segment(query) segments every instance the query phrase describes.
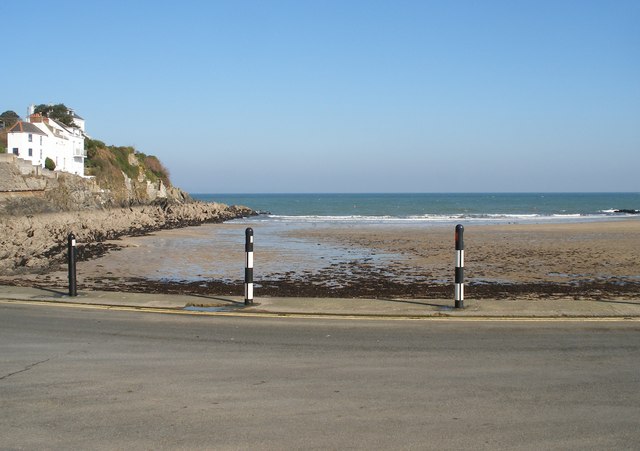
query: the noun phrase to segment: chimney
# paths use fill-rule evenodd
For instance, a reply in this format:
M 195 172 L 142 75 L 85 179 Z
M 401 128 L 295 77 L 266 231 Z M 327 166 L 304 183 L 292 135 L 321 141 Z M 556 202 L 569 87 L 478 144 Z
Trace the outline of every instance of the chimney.
M 28 107 L 27 117 L 27 121 L 31 122 L 31 117 L 35 112 L 35 106 L 36 105 L 32 104 Z

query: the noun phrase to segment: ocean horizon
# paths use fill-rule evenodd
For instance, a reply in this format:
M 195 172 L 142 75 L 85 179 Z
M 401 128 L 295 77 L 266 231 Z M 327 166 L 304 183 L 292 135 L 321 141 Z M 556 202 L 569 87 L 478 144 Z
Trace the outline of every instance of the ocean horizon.
M 196 200 L 246 206 L 260 212 L 259 216 L 244 221 L 278 222 L 381 223 L 412 223 L 416 222 L 443 223 L 458 221 L 468 221 L 484 223 L 507 222 L 565 222 L 640 217 L 640 193 L 629 192 L 557 193 L 548 192 L 528 193 L 499 193 L 257 193 L 253 194 L 217 193 L 192 193 L 192 197 Z

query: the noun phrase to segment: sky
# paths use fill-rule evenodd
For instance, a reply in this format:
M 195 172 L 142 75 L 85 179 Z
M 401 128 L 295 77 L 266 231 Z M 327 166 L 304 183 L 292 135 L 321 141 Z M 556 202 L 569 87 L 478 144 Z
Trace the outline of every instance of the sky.
M 141 152 L 158 156 L 169 170 L 174 184 L 192 193 L 359 192 L 507 192 L 640 191 L 640 0 L 382 1 L 332 0 L 258 1 L 121 1 L 97 2 L 57 0 L 28 6 L 23 2 L 0 2 L 0 20 L 5 43 L 0 66 L 0 111 L 13 110 L 24 117 L 29 104 L 65 103 L 86 120 L 87 134 L 111 145 L 133 145 Z

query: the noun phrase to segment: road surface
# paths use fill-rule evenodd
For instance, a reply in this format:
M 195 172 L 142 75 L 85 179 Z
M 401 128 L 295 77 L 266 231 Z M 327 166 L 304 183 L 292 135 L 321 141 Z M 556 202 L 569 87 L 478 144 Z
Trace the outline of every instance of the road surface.
M 53 449 L 579 449 L 631 449 L 640 443 L 640 322 L 505 322 L 328 320 L 316 319 L 202 317 L 41 306 L 0 304 L 0 448 Z

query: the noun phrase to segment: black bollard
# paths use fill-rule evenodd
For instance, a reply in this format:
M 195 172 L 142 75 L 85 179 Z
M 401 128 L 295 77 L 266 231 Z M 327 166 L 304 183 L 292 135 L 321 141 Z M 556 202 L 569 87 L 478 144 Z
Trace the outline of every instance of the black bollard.
M 455 269 L 455 308 L 464 308 L 464 246 L 463 237 L 464 227 L 459 223 L 455 228 L 455 248 L 456 252 Z
M 68 269 L 69 291 L 69 296 L 73 297 L 77 296 L 76 273 L 76 241 L 74 233 L 69 233 L 68 238 Z
M 245 277 L 244 290 L 245 296 L 244 305 L 253 305 L 253 228 L 247 228 L 245 232 L 246 239 L 245 242 Z

